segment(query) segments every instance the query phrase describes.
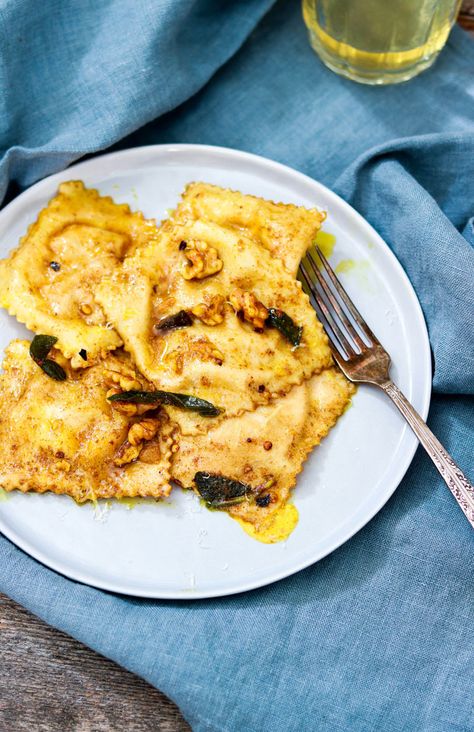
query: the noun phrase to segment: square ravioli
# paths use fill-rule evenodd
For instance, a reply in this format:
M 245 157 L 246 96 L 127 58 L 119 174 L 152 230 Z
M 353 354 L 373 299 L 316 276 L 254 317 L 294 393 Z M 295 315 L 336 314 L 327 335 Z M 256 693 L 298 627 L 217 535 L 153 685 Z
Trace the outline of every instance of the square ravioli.
M 230 417 L 253 409 L 287 393 L 294 386 L 332 364 L 332 360 L 327 338 L 301 286 L 269 251 L 240 232 L 205 221 L 193 221 L 183 225 L 167 222 L 160 231 L 158 240 L 125 258 L 123 265 L 102 281 L 96 291 L 96 298 L 115 327 L 140 371 L 160 390 L 189 394 L 205 399 L 223 410 L 223 416 Z M 193 415 L 171 411 L 184 433 L 208 429 L 210 421 Z M 279 313 L 290 331 L 272 325 L 270 313 Z
M 264 246 L 272 254 L 282 260 L 286 268 L 292 275 L 296 276 L 299 264 L 306 251 L 314 241 L 326 214 L 315 209 L 309 209 L 291 204 L 275 203 L 265 199 L 202 182 L 194 182 L 187 186 L 173 217 L 176 221 L 206 219 L 227 227 L 234 227 Z
M 255 411 L 223 421 L 204 435 L 181 438 L 178 451 L 174 454 L 171 469 L 173 479 L 184 487 L 196 489 L 195 477 L 198 472 L 208 473 L 212 476 L 223 476 L 247 486 L 249 490 L 238 503 L 223 508 L 232 516 L 244 522 L 243 526 L 250 532 L 265 532 L 271 537 L 275 517 L 287 503 L 297 478 L 309 453 L 327 434 L 347 407 L 355 389 L 336 368 L 330 368 L 295 387 L 285 396 L 271 405 L 259 407 Z
M 74 367 L 87 366 L 77 353 L 82 349 L 87 351 L 89 361 L 93 361 L 95 357 L 121 345 L 121 338 L 110 325 L 94 298 L 94 288 L 103 275 L 110 274 L 127 253 L 156 239 L 156 222 L 147 220 L 138 212 L 132 212 L 127 204 L 115 204 L 110 197 L 101 197 L 96 190 L 86 189 L 81 181 L 71 181 L 60 184 L 58 193 L 40 213 L 36 222 L 31 225 L 17 248 L 4 260 L 0 261 L 0 304 L 33 332 L 54 334 L 58 339 L 57 345 L 66 358 L 71 358 Z
M 147 384 L 136 372 L 126 354 L 116 352 L 87 369 L 73 370 L 59 351 L 53 351 L 54 360 L 62 366 L 67 376 L 65 381 L 57 381 L 49 377 L 31 357 L 28 341 L 13 341 L 7 348 L 0 380 L 0 397 L 2 404 L 0 419 L 0 486 L 7 491 L 15 490 L 67 494 L 79 502 L 101 498 L 148 496 L 160 498 L 170 493 L 170 461 L 175 440 L 175 428 L 165 413 L 134 405 L 112 405 L 107 397 L 125 388 L 146 388 Z

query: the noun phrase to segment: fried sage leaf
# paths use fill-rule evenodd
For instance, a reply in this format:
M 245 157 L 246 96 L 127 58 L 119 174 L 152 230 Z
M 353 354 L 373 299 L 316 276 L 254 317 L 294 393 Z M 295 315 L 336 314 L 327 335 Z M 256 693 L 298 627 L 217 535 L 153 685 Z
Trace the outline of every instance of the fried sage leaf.
M 30 355 L 37 365 L 50 377 L 58 381 L 66 381 L 67 375 L 63 368 L 58 363 L 47 357 L 52 347 L 54 346 L 58 339 L 53 336 L 39 334 L 35 336 L 31 342 L 29 351 Z
M 248 493 L 252 490 L 250 486 L 241 482 L 226 477 L 222 475 L 199 471 L 194 475 L 194 480 L 197 490 L 208 506 L 215 508 L 228 506 L 243 501 Z
M 108 400 L 113 402 L 147 404 L 163 404 L 197 412 L 203 416 L 207 416 L 212 417 L 220 414 L 222 410 L 211 403 L 207 401 L 194 396 L 162 391 L 144 391 L 132 390 L 109 396 Z
M 56 362 L 50 359 L 46 359 L 41 363 L 39 364 L 43 371 L 50 377 L 58 381 L 63 381 L 67 379 L 67 375 L 63 368 Z
M 155 324 L 154 329 L 155 331 L 159 331 L 168 330 L 186 327 L 193 325 L 193 319 L 186 310 L 182 310 L 174 314 L 169 316 L 162 319 L 159 323 Z
M 283 336 L 294 346 L 299 346 L 301 339 L 303 330 L 303 326 L 297 326 L 294 322 L 291 317 L 281 310 L 274 308 L 270 308 L 268 311 L 268 317 L 266 321 L 266 326 L 278 329 Z
M 48 355 L 52 347 L 54 346 L 58 339 L 56 337 L 47 335 L 35 335 L 30 345 L 29 352 L 34 361 L 38 363 L 44 360 Z

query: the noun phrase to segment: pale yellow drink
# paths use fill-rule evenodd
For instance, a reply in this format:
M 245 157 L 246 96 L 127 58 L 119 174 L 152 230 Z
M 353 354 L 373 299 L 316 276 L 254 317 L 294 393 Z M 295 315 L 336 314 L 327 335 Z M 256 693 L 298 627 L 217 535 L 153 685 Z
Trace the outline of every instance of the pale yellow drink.
M 309 31 L 311 44 L 326 65 L 333 70 L 352 79 L 369 84 L 383 84 L 405 81 L 430 66 L 445 44 L 460 7 L 461 0 L 303 0 L 303 15 Z

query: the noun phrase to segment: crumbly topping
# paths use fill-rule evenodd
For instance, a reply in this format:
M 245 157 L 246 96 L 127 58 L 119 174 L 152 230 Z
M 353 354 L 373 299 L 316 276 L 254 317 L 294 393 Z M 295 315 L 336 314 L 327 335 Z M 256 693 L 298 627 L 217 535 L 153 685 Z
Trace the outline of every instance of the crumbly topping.
M 185 363 L 190 360 L 197 359 L 203 362 L 212 361 L 221 366 L 224 360 L 224 356 L 220 350 L 210 341 L 206 338 L 200 338 L 185 344 L 187 345 L 183 348 L 180 348 L 168 354 L 166 358 L 173 362 L 175 372 L 181 375 Z

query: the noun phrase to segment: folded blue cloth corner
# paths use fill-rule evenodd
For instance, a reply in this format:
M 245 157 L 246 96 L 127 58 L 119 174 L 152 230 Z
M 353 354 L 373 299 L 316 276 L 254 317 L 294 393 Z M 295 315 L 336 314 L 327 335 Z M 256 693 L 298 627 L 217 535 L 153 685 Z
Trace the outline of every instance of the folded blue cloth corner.
M 59 0 L 39 4 L 32 0 L 0 1 L 0 192 L 25 186 L 85 155 L 114 144 L 122 147 L 169 141 L 218 144 L 253 151 L 286 163 L 335 188 L 371 222 L 396 253 L 417 291 L 427 320 L 435 363 L 434 392 L 429 424 L 468 475 L 473 476 L 474 356 L 474 42 L 456 27 L 434 67 L 409 83 L 385 88 L 361 87 L 326 70 L 309 47 L 298 1 L 148 0 L 138 3 Z M 36 614 L 143 677 L 174 699 L 196 732 L 472 732 L 474 725 L 473 687 L 474 533 L 426 456 L 419 450 L 403 482 L 383 510 L 359 533 L 336 552 L 298 575 L 252 593 L 208 601 L 172 602 L 130 599 L 77 584 L 43 567 L 0 536 L 0 589 Z

